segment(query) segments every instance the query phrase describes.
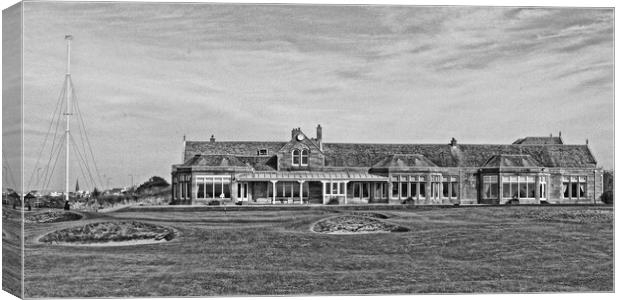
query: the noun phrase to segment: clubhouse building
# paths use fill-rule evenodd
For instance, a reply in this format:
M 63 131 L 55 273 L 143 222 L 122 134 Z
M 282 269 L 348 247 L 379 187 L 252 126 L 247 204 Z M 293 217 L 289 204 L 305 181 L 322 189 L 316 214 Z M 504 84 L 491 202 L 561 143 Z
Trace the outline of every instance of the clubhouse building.
M 299 128 L 294 128 L 287 142 L 268 142 L 216 141 L 213 135 L 209 141 L 184 141 L 184 163 L 172 165 L 172 204 L 206 205 L 216 200 L 221 203 L 306 205 L 311 204 L 367 204 L 378 203 L 401 204 L 486 204 L 597 203 L 603 191 L 603 174 L 587 144 L 583 145 L 566 145 L 560 136 L 521 138 L 510 144 L 499 145 L 479 144 L 458 144 L 454 138 L 446 144 L 387 144 L 323 143 L 322 130 L 320 124 L 316 129 L 316 137 L 309 137 Z

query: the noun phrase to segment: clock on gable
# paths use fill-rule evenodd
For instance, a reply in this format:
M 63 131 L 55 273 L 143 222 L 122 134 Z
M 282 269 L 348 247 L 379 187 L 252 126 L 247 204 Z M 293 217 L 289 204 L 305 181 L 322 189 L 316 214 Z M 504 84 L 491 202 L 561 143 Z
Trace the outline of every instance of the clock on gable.
M 296 138 L 298 141 L 302 141 L 304 139 L 304 135 L 300 133 L 296 136 Z

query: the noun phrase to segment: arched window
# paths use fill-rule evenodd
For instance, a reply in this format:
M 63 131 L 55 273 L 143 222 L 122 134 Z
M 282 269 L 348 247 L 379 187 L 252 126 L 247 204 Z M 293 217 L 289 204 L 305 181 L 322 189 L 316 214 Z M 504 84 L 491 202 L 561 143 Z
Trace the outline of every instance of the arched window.
M 307 166 L 308 164 L 308 151 L 309 150 L 305 149 L 301 151 L 301 166 Z
M 292 165 L 295 166 L 299 166 L 300 164 L 300 150 L 298 149 L 294 149 L 292 152 Z

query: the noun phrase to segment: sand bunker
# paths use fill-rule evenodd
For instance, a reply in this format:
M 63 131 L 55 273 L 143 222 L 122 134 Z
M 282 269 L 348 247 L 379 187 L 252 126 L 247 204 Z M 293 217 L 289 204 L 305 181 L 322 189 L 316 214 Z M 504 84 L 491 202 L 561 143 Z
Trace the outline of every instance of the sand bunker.
M 386 215 L 381 213 L 369 212 L 360 211 L 356 212 L 352 212 L 350 213 L 354 215 L 370 217 L 380 219 L 385 219 L 390 218 Z
M 46 211 L 48 212 L 43 212 L 31 214 L 26 214 L 24 221 L 26 223 L 52 223 L 57 222 L 72 221 L 81 219 L 82 217 L 81 215 L 76 213 L 64 211 Z
M 392 232 L 405 232 L 410 230 L 404 227 L 384 222 L 375 218 L 358 215 L 348 215 L 346 216 L 339 216 L 327 218 L 315 223 L 311 229 L 316 232 L 334 234 L 350 234 L 369 233 Z
M 162 226 L 151 224 L 132 221 L 126 221 L 124 222 L 109 222 L 91 223 L 81 226 L 64 229 L 52 232 L 40 238 L 39 241 L 45 243 L 65 245 L 104 246 L 114 246 L 155 243 L 172 240 L 175 235 L 172 229 Z

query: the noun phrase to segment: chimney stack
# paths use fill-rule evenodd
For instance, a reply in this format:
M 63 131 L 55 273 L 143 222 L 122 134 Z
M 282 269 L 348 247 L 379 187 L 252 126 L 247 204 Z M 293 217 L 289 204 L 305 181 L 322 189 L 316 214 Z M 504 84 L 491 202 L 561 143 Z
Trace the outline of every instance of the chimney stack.
M 450 142 L 450 145 L 453 147 L 457 146 L 457 141 L 453 136 Z
M 210 138 L 210 142 L 213 143 L 215 142 L 215 139 L 213 133 Z
M 291 140 L 294 140 L 299 133 L 300 132 L 300 128 L 293 128 L 291 132 Z

